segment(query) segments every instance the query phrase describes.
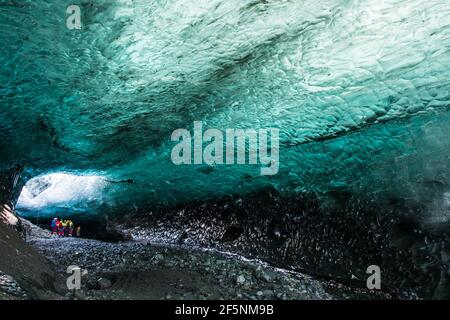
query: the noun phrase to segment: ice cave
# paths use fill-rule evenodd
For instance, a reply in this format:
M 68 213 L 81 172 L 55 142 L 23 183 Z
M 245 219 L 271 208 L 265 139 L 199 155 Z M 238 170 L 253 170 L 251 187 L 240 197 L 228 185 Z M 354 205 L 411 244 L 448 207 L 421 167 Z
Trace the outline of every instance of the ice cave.
M 261 298 L 276 299 L 405 298 L 450 299 L 450 4 L 449 0 L 114 0 L 0 0 L 0 239 L 12 239 L 12 230 L 19 234 L 15 248 L 36 250 L 36 256 L 62 244 L 69 248 L 89 248 L 84 264 L 87 269 L 107 268 L 102 282 L 90 281 L 77 297 L 116 298 L 108 288 L 120 287 L 124 273 L 108 267 L 126 265 L 128 261 L 144 261 L 140 276 L 161 279 L 159 290 L 145 293 L 128 293 L 133 298 L 186 298 Z M 171 137 L 175 129 L 193 133 L 196 121 L 202 121 L 204 131 L 277 129 L 278 171 L 272 175 L 261 175 L 261 165 L 242 163 L 174 163 L 170 157 L 176 143 Z M 0 298 L 21 297 L 48 299 L 60 294 L 39 281 L 34 286 L 25 280 L 8 248 L 0 241 Z M 174 269 L 186 287 L 204 283 L 182 267 L 193 262 L 184 255 L 194 255 L 196 261 L 208 258 L 208 271 L 220 265 L 217 252 L 228 252 L 222 277 L 234 284 L 224 289 L 213 275 L 204 280 L 211 290 L 209 296 L 164 287 L 165 271 Z M 87 238 L 44 241 L 32 232 L 45 236 L 54 217 L 75 220 Z M 378 265 L 382 273 L 382 290 L 369 290 L 366 286 L 368 266 Z M 309 275 L 315 282 L 306 284 L 288 274 L 270 276 L 266 266 Z M 2 283 L 2 273 L 17 282 L 23 293 L 9 292 Z M 69 264 L 51 266 L 55 284 Z M 252 273 L 245 259 L 267 263 Z M 281 287 L 306 287 L 289 296 Z M 191 146 L 204 149 L 213 142 L 204 140 Z M 245 156 L 252 157 L 251 141 L 244 145 Z M 39 257 L 35 265 L 54 264 Z M 157 251 L 170 243 L 169 254 Z M 69 28 L 72 18 L 81 24 Z M 73 5 L 80 10 L 67 10 Z

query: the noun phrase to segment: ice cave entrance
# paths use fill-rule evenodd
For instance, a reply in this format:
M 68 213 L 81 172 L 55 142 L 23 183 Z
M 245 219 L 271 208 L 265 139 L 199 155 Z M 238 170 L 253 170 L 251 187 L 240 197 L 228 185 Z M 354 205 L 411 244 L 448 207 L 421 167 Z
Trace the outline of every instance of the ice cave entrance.
M 102 192 L 106 184 L 105 177 L 94 175 L 77 175 L 65 173 L 52 173 L 30 179 L 23 188 L 16 205 L 16 209 L 20 215 L 27 217 L 47 216 L 59 216 L 64 217 L 65 215 L 80 214 L 84 212 L 89 212 L 89 207 L 102 202 Z

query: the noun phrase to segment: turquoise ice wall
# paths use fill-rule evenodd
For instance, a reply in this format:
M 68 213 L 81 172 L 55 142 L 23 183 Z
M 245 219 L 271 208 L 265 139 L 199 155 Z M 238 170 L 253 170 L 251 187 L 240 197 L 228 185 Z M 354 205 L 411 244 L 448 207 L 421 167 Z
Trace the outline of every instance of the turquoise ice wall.
M 348 192 L 356 199 L 384 203 L 393 198 L 426 205 L 444 197 L 450 190 L 450 113 L 450 3 L 446 0 L 276 1 L 224 0 L 108 1 L 74 1 L 80 6 L 82 30 L 69 30 L 66 25 L 67 7 L 74 2 L 57 0 L 27 1 L 1 1 L 0 6 L 0 170 L 6 170 L 19 164 L 31 175 L 60 171 L 102 175 L 112 181 L 129 181 L 110 184 L 105 190 L 108 205 L 170 205 L 195 199 L 205 199 L 271 188 L 283 193 L 307 193 L 325 197 L 332 192 Z M 280 172 L 274 176 L 261 176 L 256 166 L 175 166 L 170 159 L 172 131 L 178 128 L 191 129 L 195 119 L 210 128 L 280 128 Z

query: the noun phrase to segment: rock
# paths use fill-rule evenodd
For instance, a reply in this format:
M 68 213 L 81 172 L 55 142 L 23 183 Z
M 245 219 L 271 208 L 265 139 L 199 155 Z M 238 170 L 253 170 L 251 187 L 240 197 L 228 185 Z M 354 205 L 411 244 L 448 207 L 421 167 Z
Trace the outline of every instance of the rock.
M 25 299 L 27 298 L 27 294 L 25 292 L 15 280 L 10 276 L 0 271 L 0 291 L 2 291 L 8 294 L 18 298 Z
M 164 258 L 165 257 L 161 254 L 157 254 L 153 257 L 155 261 L 162 261 Z
M 188 233 L 185 231 L 178 237 L 177 241 L 177 245 L 178 244 L 180 245 L 183 244 L 188 237 Z
M 261 280 L 267 282 L 272 282 L 273 280 L 273 276 L 268 273 L 263 271 L 256 273 L 256 277 Z
M 111 287 L 112 286 L 112 282 L 109 279 L 105 278 L 101 278 L 97 280 L 97 283 L 101 291 L 102 290 L 107 289 Z
M 287 294 L 283 292 L 284 293 L 279 293 L 275 296 L 279 299 L 282 300 L 286 300 L 288 298 Z
M 242 285 L 245 284 L 246 280 L 244 276 L 242 275 L 241 275 L 237 277 L 236 282 L 238 285 Z
M 264 296 L 269 298 L 274 296 L 274 292 L 272 290 L 266 289 L 268 290 L 263 290 L 263 294 Z
M 255 277 L 261 281 L 270 282 L 274 281 L 276 279 L 276 275 L 274 272 L 266 271 L 268 270 L 263 270 L 261 266 L 257 266 L 259 267 L 255 270 Z
M 81 300 L 85 300 L 86 298 L 86 296 L 83 290 L 75 290 L 74 295 L 76 299 Z

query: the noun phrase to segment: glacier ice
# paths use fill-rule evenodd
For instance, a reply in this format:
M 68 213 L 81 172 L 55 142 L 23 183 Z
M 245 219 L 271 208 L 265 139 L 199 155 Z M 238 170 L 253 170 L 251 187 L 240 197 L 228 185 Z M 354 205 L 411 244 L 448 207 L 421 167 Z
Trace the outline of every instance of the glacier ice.
M 446 0 L 364 0 L 358 1 L 326 0 L 322 1 L 242 0 L 80 1 L 83 29 L 68 30 L 65 23 L 68 0 L 23 1 L 0 1 L 1 48 L 0 59 L 2 70 L 0 77 L 0 169 L 5 170 L 16 164 L 24 165 L 30 177 L 59 171 L 100 172 L 112 180 L 134 182 L 108 185 L 104 191 L 124 205 L 167 205 L 199 199 L 207 199 L 269 187 L 284 193 L 311 193 L 322 197 L 337 190 L 353 193 L 356 198 L 385 201 L 393 197 L 420 203 L 449 192 L 450 176 L 449 102 L 450 98 L 450 3 Z M 176 167 L 170 161 L 170 133 L 177 128 L 190 128 L 197 119 L 211 128 L 262 128 L 275 127 L 280 129 L 280 172 L 275 177 L 260 177 L 255 167 L 248 166 Z
M 47 175 L 33 178 L 28 181 L 23 188 L 16 204 L 16 209 L 24 216 L 37 213 L 49 215 L 57 215 L 69 209 L 72 214 L 77 211 L 80 212 L 88 211 L 93 207 L 101 205 L 103 202 L 102 193 L 103 189 L 107 183 L 104 178 L 97 176 L 80 176 L 63 173 L 54 173 Z

